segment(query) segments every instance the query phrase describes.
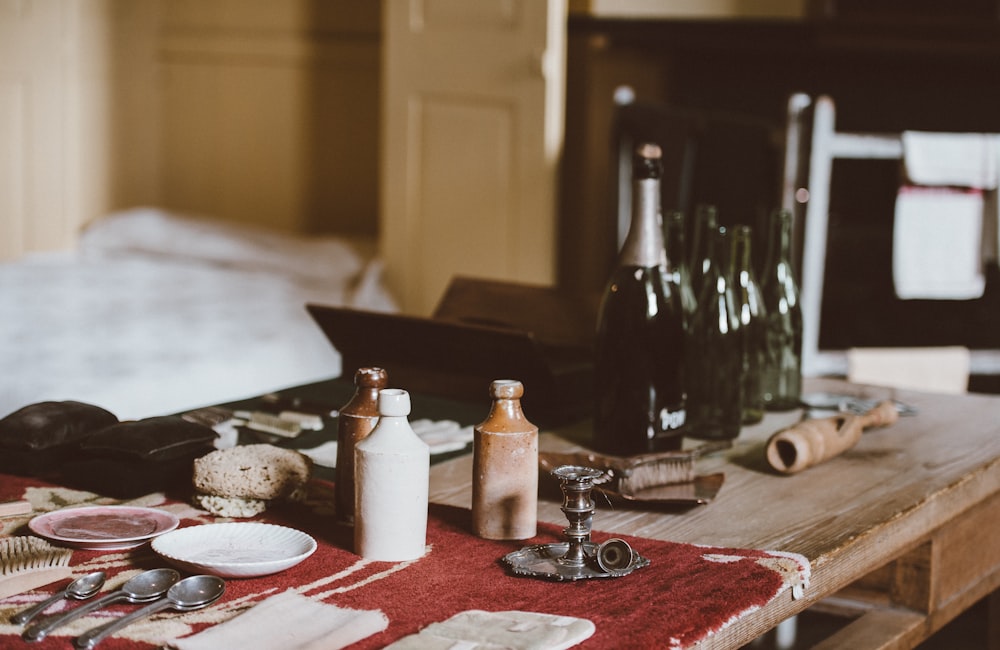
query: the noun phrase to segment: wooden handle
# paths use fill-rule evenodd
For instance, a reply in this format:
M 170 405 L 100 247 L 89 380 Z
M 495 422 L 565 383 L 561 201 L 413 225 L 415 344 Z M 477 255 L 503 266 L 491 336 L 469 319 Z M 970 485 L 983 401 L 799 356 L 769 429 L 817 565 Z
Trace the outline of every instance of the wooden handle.
M 767 443 L 766 452 L 767 461 L 773 469 L 786 474 L 792 474 L 830 459 L 853 447 L 859 441 L 864 428 L 885 426 L 895 423 L 900 415 L 892 402 L 884 401 L 863 415 L 844 415 L 804 421 L 774 434 Z
M 0 517 L 4 517 L 11 516 L 29 514 L 33 511 L 32 505 L 27 500 L 21 500 L 12 502 L 0 503 Z
M 72 577 L 72 569 L 67 566 L 54 566 L 17 572 L 6 576 L 0 576 L 0 598 L 4 598 L 36 589 L 45 585 Z

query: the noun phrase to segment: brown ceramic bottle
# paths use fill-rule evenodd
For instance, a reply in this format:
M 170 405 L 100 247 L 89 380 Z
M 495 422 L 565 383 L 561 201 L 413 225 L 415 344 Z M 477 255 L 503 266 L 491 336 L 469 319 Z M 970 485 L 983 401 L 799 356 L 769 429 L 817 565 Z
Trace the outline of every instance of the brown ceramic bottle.
M 355 503 L 355 473 L 354 452 L 356 444 L 368 436 L 379 420 L 378 399 L 379 391 L 387 386 L 388 382 L 387 372 L 382 368 L 372 367 L 364 367 L 357 370 L 354 377 L 356 391 L 348 403 L 340 410 L 338 420 L 338 444 L 335 477 L 335 507 L 338 520 L 353 524 Z
M 498 380 L 491 383 L 490 392 L 493 403 L 487 419 L 474 428 L 474 448 L 472 493 L 472 518 L 473 532 L 482 538 L 500 540 L 526 540 L 536 534 L 537 520 L 538 466 L 538 428 L 525 418 L 520 401 L 524 391 L 522 383 L 516 380 Z

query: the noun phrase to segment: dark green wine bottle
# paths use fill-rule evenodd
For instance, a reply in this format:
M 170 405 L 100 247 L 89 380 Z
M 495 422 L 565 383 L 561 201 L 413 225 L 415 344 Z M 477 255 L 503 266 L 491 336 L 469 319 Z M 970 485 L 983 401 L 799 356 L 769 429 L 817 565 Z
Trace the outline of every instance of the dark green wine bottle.
M 661 150 L 656 144 L 639 145 L 633 164 L 633 195 L 631 224 L 616 267 L 607 285 L 599 310 L 595 349 L 596 396 L 594 444 L 600 451 L 623 456 L 680 448 L 686 419 L 682 353 L 684 342 L 683 312 L 679 293 L 673 290 L 668 280 L 660 204 Z

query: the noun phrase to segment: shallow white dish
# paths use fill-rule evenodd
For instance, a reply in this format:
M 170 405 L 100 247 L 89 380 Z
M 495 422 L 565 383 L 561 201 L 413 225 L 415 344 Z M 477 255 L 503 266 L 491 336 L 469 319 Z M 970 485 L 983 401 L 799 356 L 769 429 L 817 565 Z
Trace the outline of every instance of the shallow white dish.
M 200 525 L 179 529 L 156 538 L 152 545 L 153 550 L 167 561 L 181 569 L 195 573 L 207 573 L 222 577 L 237 578 L 261 576 L 276 573 L 297 565 L 311 555 L 318 548 L 315 540 L 305 533 L 294 529 L 271 524 L 252 522 L 233 522 Z
M 151 508 L 127 506 L 86 506 L 61 509 L 40 515 L 29 521 L 28 526 L 35 534 L 63 545 L 84 550 L 124 550 L 140 546 L 156 536 L 164 534 L 177 528 L 180 520 L 172 513 Z

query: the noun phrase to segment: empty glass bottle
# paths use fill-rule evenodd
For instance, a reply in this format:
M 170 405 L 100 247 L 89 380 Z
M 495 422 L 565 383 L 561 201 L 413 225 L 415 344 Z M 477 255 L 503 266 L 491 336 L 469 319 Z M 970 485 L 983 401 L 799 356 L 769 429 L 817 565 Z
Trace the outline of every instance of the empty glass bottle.
M 694 223 L 692 229 L 692 244 L 688 266 L 690 270 L 692 288 L 696 297 L 700 297 L 703 281 L 711 262 L 708 247 L 712 234 L 718 227 L 717 211 L 714 205 L 699 204 L 696 209 Z
M 687 435 L 697 438 L 715 440 L 736 438 L 739 434 L 742 420 L 741 386 L 742 342 L 739 319 L 730 280 L 730 249 L 729 234 L 723 226 L 711 231 L 708 241 L 707 270 L 689 331 L 685 368 L 689 425 Z
M 665 244 L 667 259 L 667 277 L 672 286 L 672 290 L 678 293 L 685 318 L 685 326 L 693 314 L 697 301 L 691 282 L 691 275 L 687 257 L 689 253 L 686 246 L 685 225 L 686 219 L 684 213 L 680 211 L 671 211 L 664 219 Z
M 781 209 L 771 215 L 768 237 L 768 251 L 761 278 L 761 289 L 765 311 L 766 343 L 762 387 L 765 407 L 769 410 L 789 410 L 799 407 L 801 395 L 801 383 L 802 315 L 798 287 L 791 260 L 792 214 Z
M 762 421 L 765 409 L 763 399 L 762 376 L 766 343 L 765 310 L 753 266 L 752 251 L 752 229 L 744 224 L 734 227 L 732 247 L 733 261 L 732 267 L 733 271 L 732 283 L 737 311 L 739 316 L 742 341 L 742 366 L 741 370 L 742 392 L 742 424 L 751 424 Z

